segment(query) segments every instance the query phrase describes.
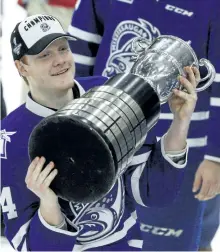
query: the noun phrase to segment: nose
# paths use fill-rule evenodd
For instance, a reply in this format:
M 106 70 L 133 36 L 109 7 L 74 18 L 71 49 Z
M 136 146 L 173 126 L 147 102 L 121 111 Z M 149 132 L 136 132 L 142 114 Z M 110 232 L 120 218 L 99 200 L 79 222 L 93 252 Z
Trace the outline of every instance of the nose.
M 57 53 L 54 55 L 53 66 L 57 66 L 62 65 L 65 63 L 65 56 L 62 54 L 58 52 L 59 53 Z

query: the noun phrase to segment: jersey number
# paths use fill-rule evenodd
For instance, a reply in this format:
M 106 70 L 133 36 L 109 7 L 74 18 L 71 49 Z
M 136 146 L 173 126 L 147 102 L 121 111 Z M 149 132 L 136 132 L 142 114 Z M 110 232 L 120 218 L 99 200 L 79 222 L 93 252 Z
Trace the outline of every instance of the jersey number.
M 17 213 L 15 204 L 12 201 L 12 199 L 10 187 L 4 187 L 2 190 L 1 196 L 0 199 L 0 205 L 1 203 L 3 213 L 7 212 L 7 215 L 8 219 L 12 219 L 17 217 Z

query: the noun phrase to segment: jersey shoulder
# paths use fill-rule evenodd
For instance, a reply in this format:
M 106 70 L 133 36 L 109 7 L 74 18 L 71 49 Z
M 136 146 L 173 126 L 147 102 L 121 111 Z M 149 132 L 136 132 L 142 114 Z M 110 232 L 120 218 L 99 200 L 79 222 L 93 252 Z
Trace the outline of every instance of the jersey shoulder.
M 1 128 L 3 129 L 5 127 L 11 127 L 15 126 L 16 127 L 23 121 L 26 114 L 27 114 L 27 110 L 25 106 L 25 104 L 23 104 L 16 109 L 9 113 L 1 122 Z
M 76 78 L 76 81 L 80 83 L 79 84 L 86 90 L 84 91 L 87 91 L 92 88 L 94 87 L 103 85 L 108 79 L 108 78 L 101 76 L 89 76 L 87 77 L 80 77 Z

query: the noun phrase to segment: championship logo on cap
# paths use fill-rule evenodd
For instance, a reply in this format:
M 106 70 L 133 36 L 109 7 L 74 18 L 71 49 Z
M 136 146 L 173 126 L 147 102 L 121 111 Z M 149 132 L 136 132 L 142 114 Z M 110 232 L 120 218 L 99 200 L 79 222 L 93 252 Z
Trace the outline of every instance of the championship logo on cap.
M 50 26 L 48 24 L 44 23 L 40 25 L 40 29 L 41 28 L 43 32 L 47 32 L 50 28 Z
M 38 54 L 54 41 L 60 38 L 65 38 L 69 40 L 77 40 L 74 36 L 66 33 L 58 19 L 50 15 L 42 14 L 37 14 L 35 15 L 29 16 L 24 20 L 17 24 L 13 31 L 11 35 L 11 42 L 12 52 L 14 60 L 19 60 L 25 55 L 36 55 Z

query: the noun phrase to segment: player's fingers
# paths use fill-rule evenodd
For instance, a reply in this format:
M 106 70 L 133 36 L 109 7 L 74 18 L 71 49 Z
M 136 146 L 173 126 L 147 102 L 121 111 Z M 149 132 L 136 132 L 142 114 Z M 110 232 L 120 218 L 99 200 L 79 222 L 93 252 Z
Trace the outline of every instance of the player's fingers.
M 201 174 L 197 171 L 195 175 L 195 177 L 193 186 L 193 190 L 191 191 L 196 192 L 197 192 L 201 186 L 202 182 L 202 178 Z
M 181 86 L 186 90 L 188 94 L 195 94 L 196 90 L 195 92 L 195 87 L 192 85 L 196 85 L 194 84 L 196 83 L 193 84 L 186 78 L 182 76 L 180 76 L 179 79 Z M 195 82 L 195 80 L 193 81 Z
M 180 98 L 184 100 L 184 101 L 188 101 L 189 99 L 189 94 L 186 93 L 186 92 L 176 89 L 174 89 L 173 92 L 175 96 Z
M 184 67 L 184 70 L 187 76 L 187 79 L 190 83 L 194 90 L 196 86 L 196 79 L 193 71 L 191 67 L 187 66 L 188 67 Z
M 46 161 L 47 160 L 43 157 L 41 157 L 38 162 L 35 169 L 32 174 L 32 178 L 31 178 L 33 182 L 36 181 L 44 165 Z
M 200 200 L 206 200 L 204 199 L 208 197 L 208 192 L 210 188 L 211 185 L 209 181 L 203 181 L 202 186 L 200 191 L 196 196 L 195 194 L 195 198 L 196 198 Z
M 44 181 L 43 184 L 45 187 L 49 187 L 51 183 L 55 177 L 58 173 L 58 170 L 56 169 L 54 169 L 47 177 Z
M 37 179 L 37 183 L 38 185 L 42 184 L 47 177 L 50 173 L 54 167 L 54 163 L 52 162 L 50 162 L 39 175 Z
M 25 183 L 27 183 L 34 170 L 35 169 L 40 158 L 39 157 L 35 157 L 35 158 L 31 163 L 28 168 L 28 169 L 25 179 Z
M 212 198 L 214 198 L 218 193 L 218 185 L 217 181 L 215 182 L 216 181 L 212 181 L 211 185 L 207 194 L 207 197 Z
M 192 66 L 192 71 L 194 72 L 196 83 L 196 87 L 201 79 L 200 73 L 198 69 L 199 68 L 193 67 Z
M 216 197 L 216 195 L 210 195 L 212 196 L 207 196 L 202 199 L 202 201 L 206 201 L 212 199 Z

